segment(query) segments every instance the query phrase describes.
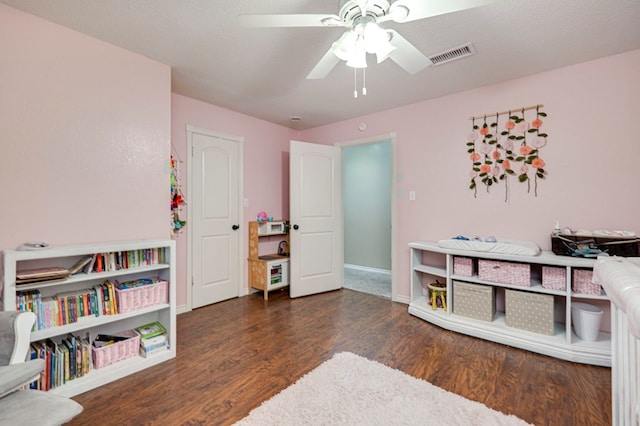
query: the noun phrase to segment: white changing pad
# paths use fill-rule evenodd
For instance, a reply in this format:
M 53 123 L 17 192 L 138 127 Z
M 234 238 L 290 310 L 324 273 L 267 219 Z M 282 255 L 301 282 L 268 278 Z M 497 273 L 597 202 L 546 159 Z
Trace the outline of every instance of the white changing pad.
M 541 251 L 537 244 L 527 241 L 522 241 L 499 239 L 495 242 L 489 242 L 469 240 L 448 239 L 438 241 L 438 245 L 444 248 L 495 253 L 526 256 L 537 256 Z

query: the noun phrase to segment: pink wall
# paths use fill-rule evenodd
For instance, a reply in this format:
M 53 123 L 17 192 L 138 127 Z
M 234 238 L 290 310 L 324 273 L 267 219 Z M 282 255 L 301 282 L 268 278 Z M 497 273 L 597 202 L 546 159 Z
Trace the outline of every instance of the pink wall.
M 575 229 L 622 229 L 640 232 L 640 201 L 637 188 L 640 177 L 640 167 L 635 163 L 640 157 L 636 123 L 640 114 L 640 50 L 630 52 L 440 98 L 305 131 L 300 135 L 303 140 L 320 143 L 334 143 L 396 132 L 396 231 L 398 294 L 408 298 L 410 294 L 409 277 L 410 264 L 408 243 L 417 240 L 439 240 L 460 234 L 499 237 L 534 241 L 544 249 L 550 250 L 549 235 L 556 220 Z M 487 193 L 479 188 L 477 200 L 468 188 L 470 165 L 465 144 L 471 125 L 470 116 L 492 113 L 541 103 L 548 115 L 543 125 L 549 135 L 548 144 L 541 152 L 546 162 L 547 178 L 539 183 L 538 197 L 526 193 L 526 186 L 511 178 L 511 200 L 505 204 L 504 184 L 499 185 Z M 409 190 L 416 191 L 416 201 L 408 201 Z M 365 132 L 357 131 L 360 122 L 369 124 Z
M 61 245 L 75 243 L 169 237 L 169 180 L 168 161 L 170 150 L 170 67 L 0 4 L 0 143 L 2 208 L 0 212 L 0 249 L 13 248 L 26 241 L 39 240 Z
M 249 206 L 243 210 L 246 237 L 246 223 L 256 218 L 258 212 L 265 211 L 276 218 L 288 218 L 288 198 L 289 140 L 297 138 L 298 132 L 258 119 L 180 95 L 172 94 L 172 153 L 183 162 L 183 190 L 185 195 L 189 192 L 186 184 L 188 173 L 186 169 L 187 125 L 244 138 L 244 180 L 243 197 L 249 200 Z M 177 305 L 181 307 L 186 304 L 187 248 L 186 230 L 177 237 L 178 266 Z M 248 243 L 244 243 L 244 260 L 248 255 Z M 182 212 L 187 216 L 188 205 Z M 246 273 L 244 287 L 248 287 Z

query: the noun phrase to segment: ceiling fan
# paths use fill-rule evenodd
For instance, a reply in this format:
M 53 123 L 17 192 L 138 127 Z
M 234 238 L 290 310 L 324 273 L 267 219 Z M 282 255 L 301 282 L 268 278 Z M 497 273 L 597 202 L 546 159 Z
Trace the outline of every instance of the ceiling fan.
M 240 15 L 240 24 L 250 27 L 343 27 L 348 28 L 343 34 L 330 48 L 308 75 L 307 79 L 323 79 L 343 59 L 348 66 L 355 68 L 367 68 L 366 60 L 367 54 L 376 54 L 377 64 L 389 58 L 409 73 L 414 74 L 431 65 L 431 61 L 412 44 L 395 30 L 382 28 L 381 24 L 391 21 L 398 23 L 408 22 L 485 5 L 497 1 L 495 0 L 341 0 L 339 14 L 264 14 Z

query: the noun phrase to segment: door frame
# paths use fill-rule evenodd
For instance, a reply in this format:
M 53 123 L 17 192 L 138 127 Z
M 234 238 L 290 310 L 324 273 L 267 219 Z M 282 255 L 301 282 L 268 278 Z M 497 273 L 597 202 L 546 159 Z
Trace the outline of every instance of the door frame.
M 375 144 L 390 141 L 391 145 L 391 159 L 392 163 L 391 190 L 391 253 L 391 300 L 398 302 L 407 302 L 404 300 L 398 300 L 397 291 L 397 252 L 396 248 L 397 226 L 396 220 L 397 216 L 396 211 L 396 156 L 396 132 L 352 140 L 335 143 L 335 145 L 343 149 L 347 147 Z
M 238 159 L 238 180 L 239 184 L 238 205 L 239 240 L 236 266 L 238 269 L 238 286 L 237 290 L 238 297 L 243 296 L 242 291 L 245 279 L 243 263 L 244 246 L 242 242 L 246 240 L 246 235 L 244 225 L 244 209 L 243 205 L 244 195 L 243 173 L 244 138 L 239 136 L 227 134 L 202 128 L 187 124 L 186 128 L 187 138 L 187 220 L 187 224 L 192 223 L 193 219 L 193 214 L 189 206 L 188 201 L 193 199 L 192 187 L 193 151 L 192 133 L 198 133 L 231 141 L 240 144 Z M 187 234 L 186 277 L 186 310 L 190 312 L 193 308 L 192 294 L 193 280 L 193 275 L 192 271 L 193 265 L 192 252 L 193 230 L 193 226 L 187 226 L 188 230 Z

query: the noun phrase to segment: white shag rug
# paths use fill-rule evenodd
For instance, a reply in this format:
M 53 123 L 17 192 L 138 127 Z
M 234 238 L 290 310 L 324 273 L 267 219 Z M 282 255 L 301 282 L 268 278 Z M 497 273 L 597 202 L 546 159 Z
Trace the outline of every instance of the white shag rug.
M 529 424 L 516 417 L 493 410 L 480 403 L 465 398 L 437 387 L 427 382 L 381 364 L 348 352 L 337 354 L 249 413 L 247 417 L 235 424 L 239 426 L 256 425 L 396 425 L 491 425 L 520 426 Z

